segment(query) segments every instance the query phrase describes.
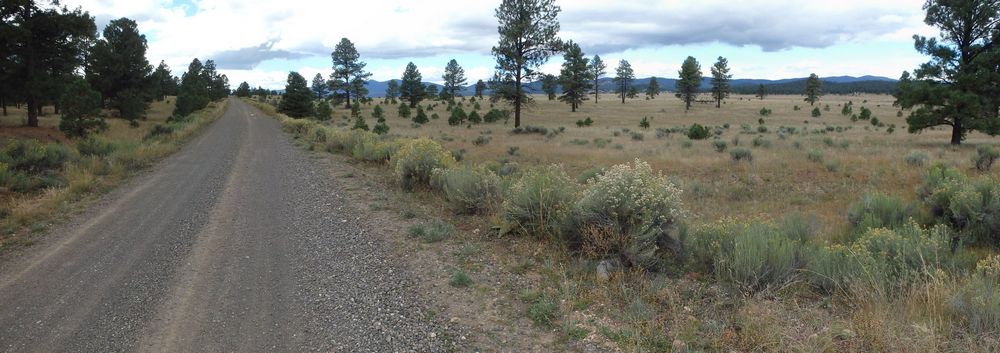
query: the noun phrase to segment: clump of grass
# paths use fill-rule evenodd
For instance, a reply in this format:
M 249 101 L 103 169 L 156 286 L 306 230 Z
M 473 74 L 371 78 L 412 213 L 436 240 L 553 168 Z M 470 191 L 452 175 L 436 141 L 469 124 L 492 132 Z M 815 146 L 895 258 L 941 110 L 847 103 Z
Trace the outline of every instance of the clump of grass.
M 454 270 L 451 275 L 448 282 L 450 286 L 458 288 L 462 288 L 470 286 L 473 282 L 472 278 L 468 274 L 461 270 Z
M 851 205 L 848 211 L 848 219 L 853 228 L 857 232 L 863 232 L 873 228 L 896 228 L 905 224 L 915 213 L 914 207 L 897 197 L 881 193 L 865 194 L 860 201 Z
M 819 163 L 823 161 L 824 155 L 823 151 L 818 149 L 813 149 L 807 152 L 807 159 L 813 162 Z
M 730 152 L 730 155 L 733 160 L 738 162 L 743 161 L 751 162 L 753 158 L 751 149 L 746 148 L 742 147 L 733 148 Z
M 827 171 L 832 172 L 836 172 L 840 170 L 841 168 L 841 162 L 838 160 L 828 160 L 824 162 L 824 166 Z
M 973 161 L 977 170 L 981 172 L 989 171 L 997 158 L 1000 157 L 1000 151 L 989 145 L 982 145 L 977 147 L 976 155 Z
M 727 144 L 725 140 L 712 140 L 712 144 L 715 150 L 720 153 L 724 152 L 727 148 Z
M 547 327 L 551 327 L 558 315 L 558 304 L 555 299 L 545 294 L 537 294 L 532 300 L 531 304 L 528 306 L 526 314 L 532 321 L 535 325 Z
M 416 225 L 410 227 L 408 233 L 409 236 L 420 240 L 425 243 L 432 243 L 439 242 L 448 238 L 455 232 L 455 228 L 449 223 L 438 220 L 433 221 Z
M 910 151 L 905 157 L 905 162 L 909 165 L 915 167 L 921 167 L 925 165 L 929 159 L 929 157 L 927 153 L 920 151 Z

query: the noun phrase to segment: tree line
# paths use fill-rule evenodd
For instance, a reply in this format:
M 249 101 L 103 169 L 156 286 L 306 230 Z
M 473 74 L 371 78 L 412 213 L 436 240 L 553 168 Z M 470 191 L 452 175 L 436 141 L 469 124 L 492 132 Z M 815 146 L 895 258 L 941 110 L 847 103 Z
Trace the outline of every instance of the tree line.
M 143 118 L 150 102 L 174 95 L 185 97 L 183 108 L 179 99 L 176 114 L 181 117 L 207 105 L 208 100 L 219 99 L 229 94 L 228 79 L 216 71 L 214 63 L 209 60 L 203 65 L 195 58 L 188 72 L 180 79 L 172 75 L 169 67 L 162 60 L 154 70 L 146 57 L 147 41 L 134 20 L 123 18 L 113 20 L 98 34 L 94 18 L 81 8 L 71 9 L 54 1 L 44 3 L 32 0 L 0 2 L 0 105 L 5 116 L 9 106 L 26 107 L 27 126 L 36 127 L 43 106 L 50 105 L 63 116 L 59 128 L 70 137 L 79 137 L 106 127 L 99 109 L 109 108 L 115 116 L 128 120 L 134 126 Z
M 717 109 L 733 93 L 751 93 L 761 100 L 770 94 L 802 93 L 811 105 L 815 105 L 824 93 L 891 92 L 896 96 L 896 106 L 912 110 L 907 120 L 911 133 L 941 125 L 953 126 L 952 143 L 959 144 L 969 131 L 980 131 L 993 135 L 1000 134 L 1000 50 L 992 44 L 1000 35 L 1000 0 L 928 0 L 924 6 L 926 22 L 942 30 L 942 39 L 915 36 L 916 49 L 934 58 L 910 74 L 905 71 L 898 85 L 890 82 L 825 83 L 813 73 L 806 80 L 733 89 L 728 59 L 720 56 L 709 70 L 711 87 L 708 92 Z M 597 55 L 589 59 L 577 43 L 559 38 L 560 24 L 557 18 L 562 9 L 552 0 L 502 0 L 494 12 L 498 22 L 499 41 L 491 50 L 495 60 L 495 71 L 491 79 L 474 83 L 475 96 L 480 97 L 488 90 L 492 101 L 507 101 L 513 106 L 515 127 L 521 126 L 522 107 L 532 101 L 528 84 L 539 81 L 548 99 L 566 102 L 574 113 L 593 93 L 595 105 L 599 97 L 601 77 L 607 74 L 607 64 Z M 365 79 L 371 77 L 353 44 L 344 37 L 331 54 L 333 73 L 327 79 L 317 74 L 311 90 L 305 87 L 305 79 L 294 72 L 290 74 L 286 97 L 301 101 L 286 108 L 290 116 L 307 116 L 314 107 L 311 100 L 329 98 L 345 103 L 345 108 L 351 108 L 351 101 L 365 99 Z M 447 64 L 443 78 L 444 87 L 439 93 L 436 86 L 423 84 L 421 75 L 415 64 L 409 62 L 399 81 L 391 80 L 385 94 L 388 100 L 402 99 L 414 108 L 424 98 L 453 99 L 467 82 L 464 71 L 454 59 Z M 700 94 L 703 74 L 700 62 L 690 56 L 681 63 L 674 93 L 689 110 Z M 633 84 L 635 74 L 628 60 L 620 60 L 614 71 L 615 94 L 623 103 L 641 93 Z M 549 58 L 561 53 L 564 60 L 559 75 L 545 74 L 538 70 Z M 645 87 L 646 99 L 655 99 L 662 90 L 654 76 Z M 562 88 L 561 96 L 556 94 L 558 87 Z

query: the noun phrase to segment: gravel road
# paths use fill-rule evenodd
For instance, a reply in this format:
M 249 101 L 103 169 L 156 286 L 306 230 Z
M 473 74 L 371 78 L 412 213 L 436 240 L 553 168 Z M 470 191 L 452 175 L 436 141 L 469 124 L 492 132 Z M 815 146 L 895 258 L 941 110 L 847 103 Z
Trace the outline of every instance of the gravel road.
M 240 100 L 232 100 L 226 113 L 189 144 L 148 173 L 109 193 L 86 211 L 42 237 L 35 245 L 8 255 L 0 263 L 0 352 L 108 352 L 131 351 L 178 352 L 284 352 L 318 351 L 351 352 L 433 352 L 458 350 L 448 328 L 434 320 L 426 300 L 417 293 L 415 279 L 389 255 L 388 240 L 366 229 L 362 213 L 331 186 L 332 171 L 291 144 L 276 122 Z

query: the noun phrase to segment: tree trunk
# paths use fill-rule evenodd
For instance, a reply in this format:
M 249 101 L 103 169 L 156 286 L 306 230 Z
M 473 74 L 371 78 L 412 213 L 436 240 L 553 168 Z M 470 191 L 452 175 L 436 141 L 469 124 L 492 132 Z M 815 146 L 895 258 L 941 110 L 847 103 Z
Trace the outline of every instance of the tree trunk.
M 7 116 L 8 115 L 7 108 L 7 103 L 5 97 L 1 96 L 0 97 L 0 106 L 2 106 L 2 114 L 3 116 Z
M 28 121 L 27 119 L 27 126 L 32 127 L 38 127 L 38 110 L 36 106 L 37 102 L 34 96 L 28 95 L 26 104 Z
M 594 103 L 596 104 L 598 103 L 599 89 L 599 83 L 598 79 L 595 79 L 595 83 L 594 87 L 595 93 L 595 99 Z
M 964 131 L 960 120 L 957 120 L 953 126 L 951 141 L 950 143 L 953 145 L 959 145 L 961 144 Z
M 717 99 L 717 108 L 721 108 L 721 99 Z

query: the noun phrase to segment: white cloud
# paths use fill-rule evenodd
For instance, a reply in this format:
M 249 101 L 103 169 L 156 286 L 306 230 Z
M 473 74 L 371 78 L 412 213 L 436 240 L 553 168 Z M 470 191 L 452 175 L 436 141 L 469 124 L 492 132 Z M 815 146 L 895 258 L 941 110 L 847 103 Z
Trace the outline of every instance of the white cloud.
M 261 60 L 327 56 L 342 36 L 350 38 L 365 58 L 407 58 L 454 54 L 488 55 L 496 40 L 496 22 L 492 13 L 500 0 L 423 0 L 419 1 L 371 0 L 356 2 L 309 0 L 203 0 L 191 5 L 177 5 L 172 0 L 63 0 L 67 6 L 81 6 L 97 18 L 100 25 L 112 18 L 129 17 L 137 20 L 141 29 L 150 39 L 148 58 L 154 63 L 164 59 L 178 75 L 193 58 L 223 58 L 217 62 L 221 71 L 256 82 L 283 82 L 287 73 L 261 72 L 253 69 Z M 770 51 L 798 47 L 822 48 L 842 43 L 856 43 L 876 40 L 909 41 L 913 33 L 934 34 L 922 21 L 922 0 L 846 0 L 818 2 L 765 0 L 755 1 L 707 0 L 697 2 L 660 0 L 563 0 L 556 3 L 561 6 L 562 37 L 577 40 L 589 54 L 619 53 L 628 49 L 716 42 Z M 669 63 L 634 61 L 637 72 L 661 73 L 674 71 Z M 398 77 L 403 67 L 369 67 L 379 77 Z M 441 68 L 421 67 L 424 77 L 429 80 L 439 80 Z M 488 67 L 469 68 L 470 77 L 488 77 L 492 69 Z

